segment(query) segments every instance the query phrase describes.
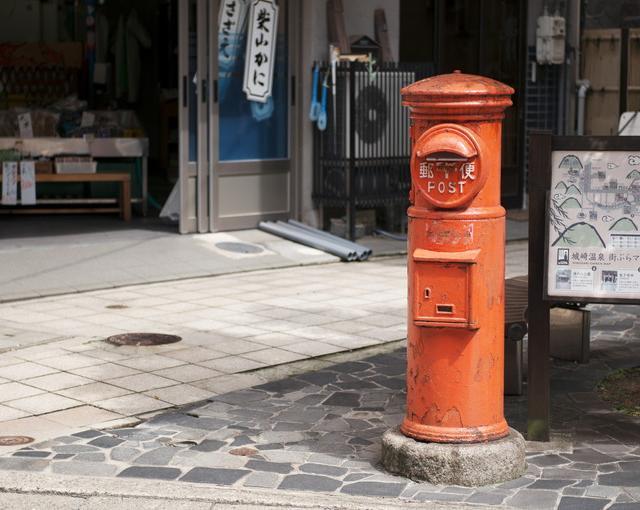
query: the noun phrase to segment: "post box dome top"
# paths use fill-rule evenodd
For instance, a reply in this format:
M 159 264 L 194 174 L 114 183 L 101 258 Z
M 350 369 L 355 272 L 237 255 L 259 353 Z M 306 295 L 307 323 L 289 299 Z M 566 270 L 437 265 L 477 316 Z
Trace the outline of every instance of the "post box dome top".
M 401 91 L 404 105 L 418 110 L 435 111 L 444 110 L 462 112 L 501 112 L 512 104 L 510 96 L 515 92 L 513 88 L 493 79 L 481 76 L 461 73 L 459 70 L 452 73 L 435 76 L 424 79 L 404 87 Z

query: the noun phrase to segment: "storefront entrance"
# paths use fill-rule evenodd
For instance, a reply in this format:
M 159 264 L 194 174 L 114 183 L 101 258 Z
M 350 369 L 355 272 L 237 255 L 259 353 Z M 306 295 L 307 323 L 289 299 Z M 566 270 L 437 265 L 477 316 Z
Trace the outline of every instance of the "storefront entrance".
M 275 51 L 259 57 L 252 55 L 251 64 L 260 59 L 273 59 L 273 83 L 271 93 L 265 102 L 248 100 L 243 87 L 245 72 L 255 73 L 255 68 L 246 65 L 245 56 L 251 16 L 250 2 L 231 2 L 223 0 L 179 0 L 179 48 L 180 214 L 180 233 L 253 228 L 262 220 L 287 219 L 293 208 L 293 179 L 291 149 L 294 143 L 292 124 L 294 106 L 292 68 L 294 43 L 289 26 L 295 15 L 288 0 L 265 1 L 265 28 L 274 32 L 272 41 Z

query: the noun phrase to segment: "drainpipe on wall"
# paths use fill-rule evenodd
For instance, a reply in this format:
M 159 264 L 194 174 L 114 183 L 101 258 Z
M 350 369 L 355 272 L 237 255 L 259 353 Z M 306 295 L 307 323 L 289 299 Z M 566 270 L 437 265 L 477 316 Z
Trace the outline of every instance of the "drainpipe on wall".
M 586 95 L 591 85 L 589 81 L 585 79 L 583 80 L 579 80 L 575 83 L 578 85 L 578 89 L 577 93 L 578 97 L 577 116 L 577 121 L 576 134 L 580 136 L 584 135 L 585 109 Z

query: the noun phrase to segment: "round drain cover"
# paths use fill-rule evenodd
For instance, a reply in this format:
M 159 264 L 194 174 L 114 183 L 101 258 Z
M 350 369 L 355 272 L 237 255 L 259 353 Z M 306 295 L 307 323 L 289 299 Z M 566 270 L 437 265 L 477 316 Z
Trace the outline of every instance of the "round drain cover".
M 235 253 L 246 254 L 255 254 L 260 253 L 264 251 L 264 249 L 258 246 L 250 244 L 237 242 L 220 242 L 215 244 L 216 247 L 222 250 L 231 252 Z
M 230 449 L 228 453 L 238 456 L 252 456 L 257 454 L 258 450 L 254 448 L 248 447 L 240 447 L 231 450 Z
M 183 340 L 180 336 L 164 334 L 150 333 L 128 333 L 111 336 L 105 339 L 106 342 L 116 345 L 143 346 L 150 346 L 175 343 Z
M 31 443 L 35 439 L 27 436 L 0 436 L 0 446 L 6 446 L 21 445 Z

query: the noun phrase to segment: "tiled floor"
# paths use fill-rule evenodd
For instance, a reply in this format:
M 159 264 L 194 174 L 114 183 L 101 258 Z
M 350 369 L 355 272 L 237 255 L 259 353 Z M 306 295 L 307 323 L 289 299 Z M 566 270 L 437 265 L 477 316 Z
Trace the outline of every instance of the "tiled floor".
M 75 408 L 82 421 L 93 424 L 140 415 L 176 405 L 200 400 L 242 385 L 258 383 L 258 377 L 244 372 L 404 338 L 404 293 L 405 271 L 403 259 L 383 259 L 362 264 L 335 264 L 247 273 L 46 298 L 0 305 L 0 346 L 5 348 L 0 357 L 0 434 L 19 433 L 33 421 L 36 425 L 43 420 L 58 421 Z M 108 335 L 140 331 L 177 334 L 184 339 L 178 343 L 153 347 L 117 347 L 103 341 Z
M 397 502 L 447 502 L 454 505 L 545 510 L 638 510 L 640 506 L 640 418 L 622 415 L 599 399 L 595 389 L 600 379 L 612 370 L 637 365 L 640 349 L 636 308 L 596 306 L 593 312 L 592 358 L 589 364 L 555 361 L 552 368 L 552 429 L 565 439 L 561 443 L 527 443 L 527 472 L 516 480 L 485 487 L 442 486 L 416 482 L 384 472 L 380 466 L 380 438 L 385 431 L 401 422 L 405 406 L 404 381 L 406 360 L 403 347 L 379 353 L 213 397 L 203 403 L 160 414 L 138 427 L 109 430 L 88 429 L 30 446 L 0 458 L 0 469 L 63 474 L 189 482 L 275 491 L 299 491 L 304 499 L 322 493 L 393 498 Z M 525 431 L 526 397 L 506 397 L 505 401 L 506 417 L 512 427 Z

